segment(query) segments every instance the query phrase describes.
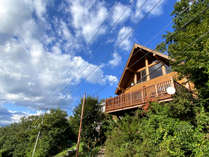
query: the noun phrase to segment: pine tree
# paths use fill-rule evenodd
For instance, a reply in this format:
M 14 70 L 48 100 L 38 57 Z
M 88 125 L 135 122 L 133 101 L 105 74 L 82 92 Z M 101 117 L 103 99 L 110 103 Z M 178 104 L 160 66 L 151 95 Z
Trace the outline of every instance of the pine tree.
M 164 37 L 166 41 L 157 46 L 157 49 L 163 51 L 167 51 L 170 56 L 174 59 L 172 65 L 173 63 L 173 70 L 179 72 L 180 76 L 187 77 L 188 80 L 192 81 L 195 85 L 195 87 L 198 91 L 199 97 L 202 97 L 207 103 L 209 96 L 209 0 L 183 0 L 176 3 L 174 10 L 172 14 L 174 16 L 173 21 L 173 32 L 168 32 Z

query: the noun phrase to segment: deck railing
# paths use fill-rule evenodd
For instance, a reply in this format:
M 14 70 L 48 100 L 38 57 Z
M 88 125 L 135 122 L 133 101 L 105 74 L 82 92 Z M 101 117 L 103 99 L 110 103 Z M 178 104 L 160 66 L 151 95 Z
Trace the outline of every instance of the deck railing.
M 161 101 L 170 99 L 172 97 L 166 91 L 167 88 L 170 87 L 174 87 L 174 82 L 172 77 L 166 77 L 161 81 L 160 81 L 157 83 L 150 84 L 146 86 L 144 86 L 136 90 L 136 91 L 125 93 L 115 97 L 106 99 L 106 109 L 105 107 L 106 112 L 112 112 L 120 110 L 125 110 L 125 109 L 137 107 L 137 106 L 142 105 L 148 102 L 155 101 Z

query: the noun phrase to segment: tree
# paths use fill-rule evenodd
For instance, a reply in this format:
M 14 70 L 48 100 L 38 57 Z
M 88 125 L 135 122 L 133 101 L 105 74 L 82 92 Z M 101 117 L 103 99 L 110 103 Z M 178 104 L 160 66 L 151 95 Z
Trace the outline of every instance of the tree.
M 99 140 L 100 140 L 102 135 L 104 135 L 99 131 L 104 118 L 104 114 L 101 111 L 101 105 L 98 100 L 99 99 L 95 98 L 88 96 L 86 99 L 84 111 L 84 115 L 82 124 L 81 141 L 83 141 L 88 147 L 88 149 L 92 148 L 99 144 Z M 70 117 L 70 124 L 73 128 L 75 133 L 78 134 L 79 127 L 80 123 L 80 119 L 82 103 L 82 99 L 81 102 L 74 110 L 73 116 Z
M 177 2 L 174 8 L 172 15 L 174 16 L 173 21 L 173 32 L 169 32 L 164 36 L 165 40 L 164 42 L 157 46 L 157 49 L 163 51 L 167 51 L 170 56 L 174 59 L 172 63 L 173 70 L 178 72 L 181 76 L 186 77 L 195 84 L 195 88 L 198 90 L 199 96 L 204 100 L 205 106 L 208 106 L 209 90 L 209 5 L 208 0 L 193 0 L 195 1 L 187 0 L 182 0 Z
M 39 130 L 41 130 L 41 132 L 36 151 L 35 156 L 39 157 L 51 156 L 71 146 L 76 140 L 75 136 L 68 122 L 67 116 L 66 112 L 56 109 L 58 110 L 52 110 L 44 115 L 36 116 L 23 117 L 19 123 L 12 124 L 9 126 L 4 127 L 0 129 L 0 156 L 8 157 L 12 156 L 14 157 L 31 156 L 34 146 L 37 135 Z M 41 124 L 42 118 L 43 120 L 43 124 Z
M 119 120 L 116 127 L 113 128 L 109 133 L 106 143 L 107 156 L 119 156 L 123 157 L 130 156 L 141 157 L 145 156 L 154 157 L 166 156 L 170 157 L 179 156 L 188 156 L 202 157 L 209 156 L 209 107 L 208 109 L 209 101 L 209 33 L 209 5 L 208 0 L 196 0 L 192 1 L 188 0 L 181 0 L 175 4 L 173 14 L 173 32 L 169 32 L 164 36 L 165 41 L 156 47 L 162 52 L 166 51 L 174 59 L 171 61 L 172 69 L 180 74 L 180 77 L 185 77 L 194 83 L 197 90 L 198 96 L 195 97 L 190 93 L 180 89 L 171 102 L 162 104 L 155 103 L 151 104 L 147 113 L 142 113 L 142 111 L 138 111 L 138 116 L 126 116 Z
M 58 109 L 54 110 L 51 110 L 50 113 L 45 113 L 47 114 L 43 115 L 43 123 L 40 127 L 41 131 L 41 133 L 37 149 L 36 156 L 44 156 L 43 154 L 45 154 L 45 156 L 48 156 L 54 155 L 63 150 L 71 146 L 76 139 L 74 134 L 68 122 L 67 115 L 67 113 Z M 35 141 L 35 137 L 37 136 L 33 136 L 33 141 Z M 30 154 L 32 151 L 31 149 Z

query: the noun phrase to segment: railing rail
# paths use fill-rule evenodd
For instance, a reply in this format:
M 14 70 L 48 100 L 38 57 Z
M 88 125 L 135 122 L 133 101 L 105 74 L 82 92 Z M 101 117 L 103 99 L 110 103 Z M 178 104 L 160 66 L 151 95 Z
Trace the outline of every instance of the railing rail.
M 154 83 L 147 86 L 144 86 L 135 91 L 121 94 L 121 95 L 111 98 L 106 99 L 106 112 L 110 112 L 118 110 L 120 110 L 137 106 L 142 104 L 142 105 L 146 103 L 146 102 L 155 101 L 165 100 L 171 98 L 171 95 L 167 94 L 166 89 L 171 86 L 174 87 L 174 82 L 172 77 L 167 78 L 163 79 L 163 81 L 159 81 L 158 83 Z

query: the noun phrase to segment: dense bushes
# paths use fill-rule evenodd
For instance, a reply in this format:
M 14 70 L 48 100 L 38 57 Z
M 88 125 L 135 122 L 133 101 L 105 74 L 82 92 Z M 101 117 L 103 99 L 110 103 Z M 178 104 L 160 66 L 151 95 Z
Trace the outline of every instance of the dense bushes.
M 203 156 L 201 157 L 209 156 L 209 139 L 208 134 L 209 124 L 209 115 L 200 107 L 198 111 L 194 111 L 195 117 L 190 119 L 183 119 L 188 116 L 187 113 L 181 113 L 179 117 L 173 110 L 180 104 L 179 100 L 177 106 L 175 103 L 163 104 L 152 104 L 148 112 L 144 113 L 139 110 L 135 116 L 131 116 L 127 115 L 120 120 L 118 120 L 116 125 L 111 132 L 109 132 L 108 138 L 106 142 L 106 156 L 111 157 L 117 156 L 124 157 L 128 156 L 133 157 L 147 157 L 145 156 L 153 157 L 160 156 L 158 157 L 171 156 Z
M 196 1 L 182 0 L 176 3 L 172 15 L 174 15 L 173 22 L 173 32 L 168 32 L 165 36 L 165 42 L 161 43 L 157 48 L 158 50 L 165 51 L 174 59 L 171 62 L 173 70 L 178 72 L 179 76 L 193 82 L 197 91 L 196 92 L 195 100 L 191 94 L 184 91 L 178 93 L 172 102 L 164 104 L 152 104 L 147 113 L 142 113 L 142 111 L 138 111 L 138 116 L 130 117 L 131 116 L 126 116 L 119 120 L 116 125 L 109 133 L 106 143 L 106 156 L 111 157 L 117 156 L 124 157 L 130 156 L 141 157 L 159 157 L 170 156 L 174 157 L 189 156 L 204 157 L 209 156 L 209 91 L 209 17 L 208 0 Z

